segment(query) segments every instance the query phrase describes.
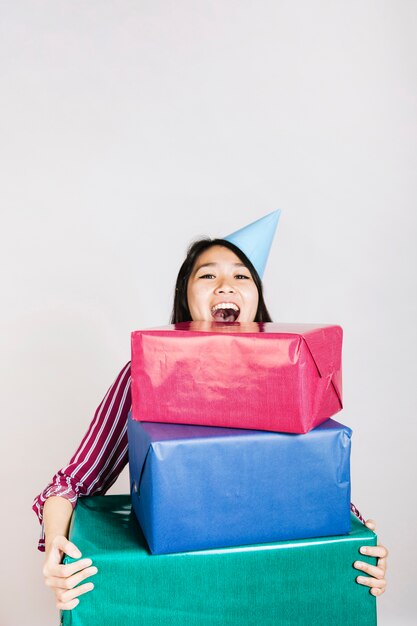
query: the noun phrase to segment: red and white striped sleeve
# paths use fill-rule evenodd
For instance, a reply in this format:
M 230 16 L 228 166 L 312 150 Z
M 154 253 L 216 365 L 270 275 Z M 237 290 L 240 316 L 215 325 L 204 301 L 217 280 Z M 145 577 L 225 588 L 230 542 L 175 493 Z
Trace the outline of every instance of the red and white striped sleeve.
M 365 522 L 365 520 L 357 508 L 353 503 L 350 503 L 350 509 L 353 514 L 364 524 Z
M 38 549 L 44 552 L 45 548 L 45 541 L 43 521 L 43 507 L 47 498 L 51 496 L 60 496 L 69 500 L 74 508 L 79 496 L 84 496 L 104 494 L 116 480 L 128 460 L 127 423 L 128 414 L 131 407 L 131 377 L 130 362 L 128 362 L 119 374 L 109 389 L 96 411 L 93 419 L 81 443 L 67 465 L 58 471 L 47 486 L 34 500 L 32 507 L 42 526 Z

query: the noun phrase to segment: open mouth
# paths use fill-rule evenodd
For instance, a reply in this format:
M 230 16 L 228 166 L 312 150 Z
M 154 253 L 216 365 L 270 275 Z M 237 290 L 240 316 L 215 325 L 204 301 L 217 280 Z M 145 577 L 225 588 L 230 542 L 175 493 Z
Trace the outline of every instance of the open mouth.
M 228 322 L 234 322 L 238 319 L 240 312 L 240 308 L 234 303 L 227 302 L 225 303 L 220 303 L 212 307 L 211 312 L 212 316 L 215 321 Z

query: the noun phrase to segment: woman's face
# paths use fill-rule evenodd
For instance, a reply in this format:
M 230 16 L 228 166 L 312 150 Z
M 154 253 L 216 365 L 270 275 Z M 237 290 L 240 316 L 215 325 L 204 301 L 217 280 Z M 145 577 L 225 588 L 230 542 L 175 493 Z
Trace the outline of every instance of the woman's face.
M 254 321 L 258 305 L 258 291 L 250 272 L 233 251 L 223 246 L 216 245 L 207 249 L 197 257 L 187 285 L 187 300 L 192 319 L 196 321 L 248 322 Z

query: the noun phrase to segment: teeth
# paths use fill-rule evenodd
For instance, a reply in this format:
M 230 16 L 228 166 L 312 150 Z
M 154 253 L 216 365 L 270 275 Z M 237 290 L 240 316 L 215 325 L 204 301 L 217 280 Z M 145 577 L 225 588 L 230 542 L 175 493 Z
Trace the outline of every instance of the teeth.
M 240 310 L 238 306 L 236 304 L 229 302 L 230 303 L 224 302 L 222 303 L 220 303 L 212 307 L 212 312 L 214 313 L 216 310 L 230 308 L 236 311 L 238 311 Z

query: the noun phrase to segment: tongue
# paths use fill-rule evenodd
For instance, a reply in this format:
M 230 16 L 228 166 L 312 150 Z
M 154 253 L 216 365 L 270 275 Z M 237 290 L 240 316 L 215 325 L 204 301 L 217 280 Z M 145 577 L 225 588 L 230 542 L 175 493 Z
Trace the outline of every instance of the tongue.
M 236 316 L 235 318 L 237 312 L 232 309 L 217 309 L 213 315 L 213 316 L 216 321 L 229 322 L 234 322 L 236 318 Z

